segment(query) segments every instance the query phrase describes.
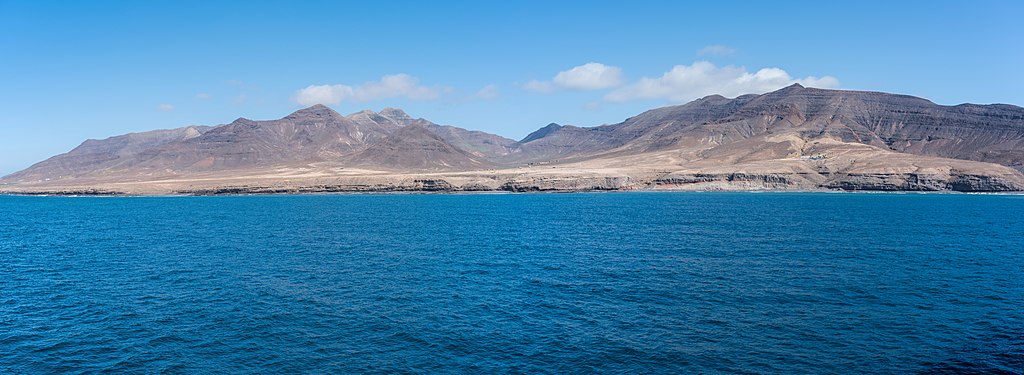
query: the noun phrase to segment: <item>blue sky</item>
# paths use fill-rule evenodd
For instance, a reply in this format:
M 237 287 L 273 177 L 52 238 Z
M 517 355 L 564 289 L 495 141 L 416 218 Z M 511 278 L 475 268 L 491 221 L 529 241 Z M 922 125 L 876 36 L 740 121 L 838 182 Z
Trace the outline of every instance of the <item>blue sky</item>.
M 309 103 L 322 102 L 343 113 L 395 106 L 435 122 L 491 132 L 517 139 L 550 122 L 588 126 L 617 122 L 650 108 L 684 102 L 711 93 L 763 92 L 795 81 L 814 86 L 902 93 L 925 97 L 941 104 L 976 103 L 1024 104 L 1024 21 L 1024 2 L 859 1 L 855 2 L 795 1 L 782 3 L 718 1 L 702 5 L 673 1 L 631 2 L 570 1 L 462 2 L 367 1 L 362 3 L 320 2 L 139 1 L 63 2 L 0 0 L 0 175 L 14 172 L 49 156 L 69 150 L 87 138 L 102 138 L 123 133 L 198 124 L 222 124 L 239 118 L 277 119 Z

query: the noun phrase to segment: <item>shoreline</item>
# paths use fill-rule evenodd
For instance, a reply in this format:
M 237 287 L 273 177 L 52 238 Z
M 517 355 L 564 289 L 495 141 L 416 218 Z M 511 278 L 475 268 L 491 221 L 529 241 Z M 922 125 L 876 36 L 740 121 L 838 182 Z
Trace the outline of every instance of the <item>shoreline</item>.
M 230 197 L 253 196 L 306 196 L 329 195 L 507 195 L 530 194 L 633 193 L 726 193 L 749 194 L 870 194 L 913 195 L 991 195 L 1024 196 L 1024 191 L 966 191 L 944 190 L 853 190 L 831 189 L 710 189 L 703 190 L 671 189 L 576 189 L 572 190 L 564 189 L 518 191 L 500 190 L 347 190 L 325 191 L 259 191 L 243 192 L 231 189 L 233 192 L 161 194 L 143 194 L 114 191 L 0 191 L 0 196 L 35 197 L 103 197 L 112 198 L 123 197 L 127 198 L 144 197 Z

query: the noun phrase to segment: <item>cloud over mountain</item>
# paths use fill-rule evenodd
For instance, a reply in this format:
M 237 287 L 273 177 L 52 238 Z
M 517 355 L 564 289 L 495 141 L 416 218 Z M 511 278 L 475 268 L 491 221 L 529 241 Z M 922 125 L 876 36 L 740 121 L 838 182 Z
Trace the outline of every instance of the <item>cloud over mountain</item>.
M 606 101 L 621 102 L 640 99 L 662 99 L 674 102 L 684 102 L 712 94 L 718 94 L 728 97 L 733 97 L 745 94 L 758 94 L 772 91 L 796 83 L 809 87 L 828 88 L 837 88 L 840 82 L 832 76 L 795 78 L 781 68 L 764 68 L 752 73 L 747 71 L 745 67 L 727 66 L 719 67 L 707 61 L 699 61 L 689 65 L 676 65 L 671 70 L 656 78 L 645 77 L 632 84 L 615 89 L 605 96 Z
M 621 68 L 594 62 L 591 62 L 557 73 L 551 81 L 540 81 L 534 80 L 527 83 L 524 87 L 529 90 L 543 92 L 549 92 L 557 89 L 580 90 L 597 90 L 615 87 L 621 85 L 623 80 Z
M 323 85 L 311 85 L 297 91 L 292 100 L 300 105 L 307 106 L 317 104 L 336 105 L 344 101 L 352 101 L 361 102 L 397 98 L 404 98 L 414 100 L 427 100 L 436 99 L 449 89 L 437 86 L 431 87 L 421 85 L 419 79 L 407 74 L 384 75 L 380 80 L 367 82 L 357 86 L 352 86 L 343 84 Z

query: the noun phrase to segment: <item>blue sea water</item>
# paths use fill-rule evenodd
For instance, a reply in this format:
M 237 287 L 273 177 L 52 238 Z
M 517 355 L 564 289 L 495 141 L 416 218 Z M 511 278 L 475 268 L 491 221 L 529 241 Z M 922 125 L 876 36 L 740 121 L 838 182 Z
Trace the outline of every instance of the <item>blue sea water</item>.
M 599 194 L 364 195 L 104 198 L 0 196 L 0 373 L 565 373 L 932 373 L 1024 371 L 1024 196 L 971 195 L 736 193 L 603 193 Z

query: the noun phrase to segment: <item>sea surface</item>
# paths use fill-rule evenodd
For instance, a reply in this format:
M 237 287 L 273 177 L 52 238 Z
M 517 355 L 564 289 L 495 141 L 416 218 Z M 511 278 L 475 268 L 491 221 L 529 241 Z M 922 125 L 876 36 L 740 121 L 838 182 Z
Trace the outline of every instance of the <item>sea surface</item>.
M 0 197 L 0 373 L 468 373 L 889 373 L 1024 372 L 1024 196 L 940 194 L 712 193 L 442 194 L 194 197 Z

